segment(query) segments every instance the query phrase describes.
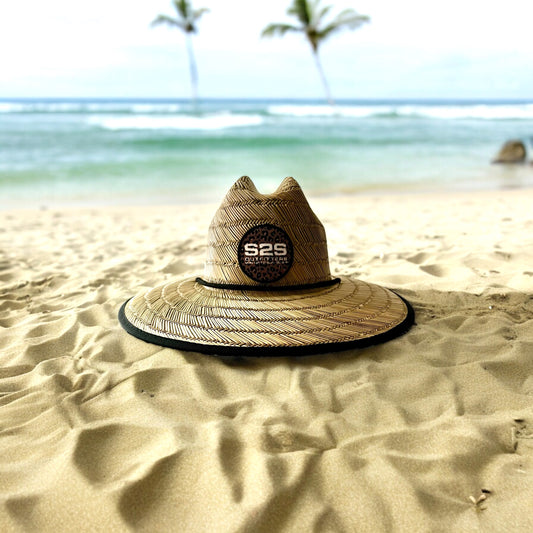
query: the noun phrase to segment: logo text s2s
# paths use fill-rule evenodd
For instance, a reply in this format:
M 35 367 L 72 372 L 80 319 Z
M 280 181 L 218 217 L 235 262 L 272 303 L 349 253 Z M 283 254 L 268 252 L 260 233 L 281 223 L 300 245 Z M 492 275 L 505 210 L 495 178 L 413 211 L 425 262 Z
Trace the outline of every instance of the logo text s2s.
M 260 256 L 263 257 L 283 257 L 287 255 L 287 245 L 284 243 L 271 243 L 264 242 L 260 243 L 246 243 L 244 246 L 244 255 L 250 257 Z

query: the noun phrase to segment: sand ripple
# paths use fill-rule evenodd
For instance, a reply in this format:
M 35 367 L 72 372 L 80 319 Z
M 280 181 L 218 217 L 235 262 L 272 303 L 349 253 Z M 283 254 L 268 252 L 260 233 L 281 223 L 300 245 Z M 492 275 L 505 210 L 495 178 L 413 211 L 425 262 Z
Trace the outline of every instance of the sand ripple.
M 2 215 L 6 234 L 17 235 L 17 242 L 0 242 L 0 530 L 5 531 L 239 531 L 243 532 L 322 531 L 531 531 L 530 507 L 533 495 L 533 302 L 530 277 L 533 243 L 529 235 L 515 235 L 530 222 L 528 202 L 506 195 L 489 201 L 498 224 L 478 229 L 488 201 L 465 196 L 446 212 L 443 201 L 436 198 L 422 225 L 408 219 L 409 201 L 391 207 L 391 200 L 361 200 L 360 234 L 349 233 L 350 215 L 333 214 L 326 202 L 319 205 L 330 239 L 333 270 L 389 285 L 413 302 L 418 322 L 408 334 L 389 343 L 363 350 L 298 359 L 221 359 L 156 347 L 129 336 L 118 326 L 116 315 L 122 301 L 140 286 L 149 286 L 177 275 L 195 275 L 203 261 L 204 219 L 209 219 L 209 209 L 163 209 L 132 217 L 128 211 Z M 175 235 L 177 226 L 190 237 L 179 244 Z M 353 255 L 338 249 L 346 239 Z M 375 222 L 375 210 L 389 215 Z

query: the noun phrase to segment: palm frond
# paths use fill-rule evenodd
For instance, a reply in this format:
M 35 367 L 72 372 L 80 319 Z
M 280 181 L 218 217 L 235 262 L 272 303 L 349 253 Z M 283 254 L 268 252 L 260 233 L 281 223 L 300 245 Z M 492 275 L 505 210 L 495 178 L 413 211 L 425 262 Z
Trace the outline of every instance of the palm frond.
M 191 10 L 191 6 L 189 1 L 187 0 L 174 0 L 174 5 L 176 10 L 182 18 L 186 20 L 190 18 Z
M 264 28 L 261 34 L 262 37 L 267 37 L 282 36 L 289 32 L 301 32 L 305 30 L 300 27 L 294 26 L 289 24 L 285 24 L 273 23 Z
M 173 18 L 166 15 L 160 15 L 150 24 L 153 26 L 164 24 L 169 26 L 176 27 L 187 33 L 196 33 L 197 29 L 194 23 L 204 14 L 210 10 L 207 8 L 201 8 L 194 10 L 192 9 L 191 4 L 188 0 L 172 0 L 177 13 L 177 18 Z
M 191 19 L 194 21 L 196 21 L 200 19 L 204 14 L 209 12 L 211 10 L 208 8 L 198 8 L 200 9 L 193 10 L 191 14 Z
M 311 24 L 313 17 L 313 12 L 312 8 L 309 4 L 308 0 L 293 0 L 293 4 L 287 9 L 287 14 L 293 15 L 301 22 L 303 26 L 307 26 Z
M 367 22 L 370 21 L 370 17 L 366 15 L 362 15 L 357 12 L 356 10 L 350 8 L 342 10 L 336 17 L 336 20 L 340 20 L 352 18 L 365 19 L 363 20 Z
M 329 5 L 322 8 L 317 12 L 315 14 L 315 22 L 317 26 L 323 18 L 324 19 L 334 6 L 330 5 Z
M 173 18 L 165 15 L 159 15 L 152 21 L 151 26 L 164 25 L 170 26 L 173 27 L 177 27 L 181 29 L 184 29 L 184 25 L 182 21 Z
M 333 34 L 341 31 L 345 29 L 355 29 L 370 21 L 369 17 L 365 15 L 360 15 L 352 9 L 346 9 L 337 15 L 329 24 L 317 31 L 317 35 L 320 40 L 323 40 Z

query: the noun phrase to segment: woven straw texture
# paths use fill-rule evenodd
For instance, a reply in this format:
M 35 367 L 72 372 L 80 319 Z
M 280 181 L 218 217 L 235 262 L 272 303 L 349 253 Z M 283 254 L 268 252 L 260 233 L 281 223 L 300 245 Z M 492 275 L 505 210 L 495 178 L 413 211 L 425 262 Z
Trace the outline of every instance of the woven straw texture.
M 331 287 L 306 291 L 290 291 L 272 292 L 221 290 L 203 286 L 190 279 L 174 282 L 143 292 L 129 301 L 125 309 L 127 319 L 136 327 L 148 333 L 172 339 L 201 344 L 243 347 L 283 347 L 344 342 L 367 338 L 386 332 L 404 321 L 407 315 L 407 308 L 401 299 L 390 291 L 377 285 L 342 277 L 340 282 Z
M 407 319 L 409 311 L 402 299 L 381 286 L 341 277 L 336 283 L 330 275 L 325 230 L 310 207 L 297 182 L 287 177 L 274 194 L 260 195 L 249 177 L 241 177 L 230 190 L 209 227 L 204 282 L 200 283 L 194 278 L 171 282 L 143 292 L 127 302 L 123 309 L 125 321 L 155 339 L 169 339 L 185 343 L 222 348 L 286 348 L 319 345 L 332 345 L 367 339 L 393 330 Z M 267 284 L 260 284 L 242 271 L 238 258 L 240 241 L 263 224 L 282 229 L 292 242 L 293 256 L 283 277 Z M 231 288 L 221 288 L 220 284 L 231 285 Z M 321 283 L 320 288 L 308 285 Z
M 288 273 L 280 280 L 272 283 L 272 286 L 285 286 L 319 282 L 331 279 L 325 231 L 323 226 L 309 205 L 298 183 L 291 177 L 285 178 L 274 194 L 266 195 L 259 193 L 249 177 L 243 176 L 230 189 L 212 221 L 208 233 L 207 256 L 204 273 L 204 280 L 213 283 L 260 285 L 251 279 L 240 268 L 237 258 L 237 251 L 240 240 L 249 229 L 262 224 L 272 224 L 282 228 L 289 236 L 294 245 L 294 261 Z

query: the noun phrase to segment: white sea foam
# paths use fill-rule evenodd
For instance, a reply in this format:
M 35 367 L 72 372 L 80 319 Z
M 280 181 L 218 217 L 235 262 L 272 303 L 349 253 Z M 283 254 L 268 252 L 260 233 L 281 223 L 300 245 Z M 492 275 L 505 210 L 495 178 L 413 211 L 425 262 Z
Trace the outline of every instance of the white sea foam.
M 96 122 L 103 120 L 98 115 L 108 115 L 103 126 L 111 129 L 134 128 L 145 128 L 156 129 L 162 127 L 177 129 L 217 129 L 260 124 L 264 119 L 259 115 L 253 114 L 243 115 L 233 114 L 228 111 L 199 117 L 190 115 L 175 115 L 183 110 L 184 104 L 153 101 L 80 101 L 0 101 L 0 114 L 35 113 L 65 113 L 94 115 Z M 267 106 L 267 113 L 272 116 L 303 118 L 307 117 L 328 118 L 402 117 L 419 118 L 446 119 L 510 120 L 533 119 L 533 103 L 467 103 L 461 104 L 423 103 L 391 103 L 340 104 L 335 106 L 303 103 L 283 104 L 274 104 Z
M 297 117 L 330 117 L 334 116 L 357 117 L 362 117 L 371 116 L 377 113 L 380 107 L 374 106 L 341 106 L 319 105 L 272 105 L 268 107 L 268 113 L 272 115 L 283 115 Z
M 20 105 L 9 102 L 0 102 L 0 113 L 10 113 L 17 112 L 17 107 Z
M 88 103 L 80 104 L 78 111 L 82 112 L 97 113 L 119 113 L 146 114 L 175 113 L 180 111 L 182 106 L 178 104 L 168 103 L 157 103 L 113 102 L 99 102 L 97 103 Z
M 62 113 L 87 111 L 92 104 L 86 104 L 75 102 L 0 102 L 0 113 Z
M 97 116 L 89 117 L 88 122 L 93 125 L 99 126 L 106 129 L 113 130 L 140 129 L 148 129 L 152 130 L 159 129 L 198 130 L 218 130 L 235 127 L 255 126 L 259 125 L 263 122 L 263 118 L 259 115 L 221 113 L 201 116 L 185 115 L 156 115 L 114 116 Z
M 503 104 L 497 105 L 481 104 L 475 105 L 426 105 L 400 106 L 396 109 L 399 115 L 412 116 L 418 116 L 443 119 L 485 119 L 489 120 L 500 119 L 529 119 L 533 118 L 533 104 Z
M 384 116 L 393 117 L 413 117 L 443 119 L 484 119 L 488 120 L 503 119 L 533 119 L 533 104 L 477 104 L 449 105 L 429 104 L 345 105 L 332 106 L 328 105 L 294 105 L 272 105 L 268 107 L 268 113 L 272 115 L 299 117 L 336 117 L 359 118 Z
M 133 113 L 145 114 L 158 113 L 176 113 L 183 107 L 179 104 L 149 103 L 140 103 L 138 104 L 131 104 L 130 108 Z
M 128 113 L 135 114 L 139 113 L 146 114 L 169 113 L 176 113 L 181 109 L 182 105 L 171 103 L 155 102 L 151 103 L 133 102 L 86 102 L 81 101 L 77 102 L 0 102 L 0 113 Z

